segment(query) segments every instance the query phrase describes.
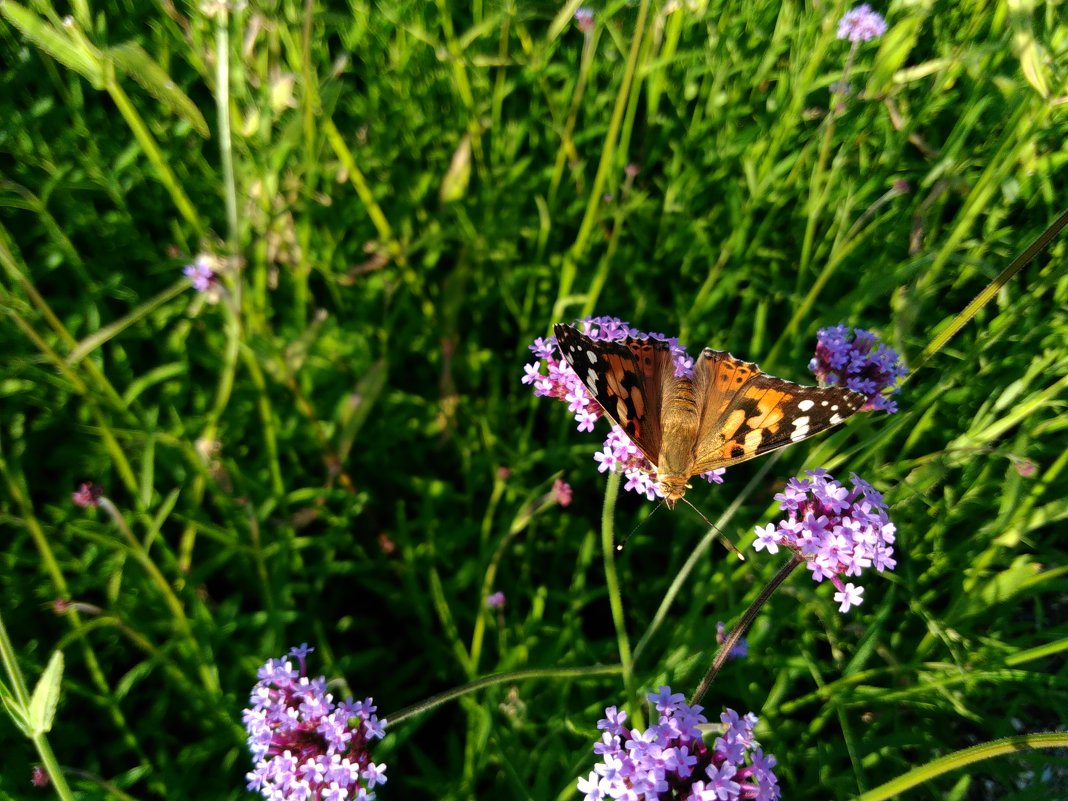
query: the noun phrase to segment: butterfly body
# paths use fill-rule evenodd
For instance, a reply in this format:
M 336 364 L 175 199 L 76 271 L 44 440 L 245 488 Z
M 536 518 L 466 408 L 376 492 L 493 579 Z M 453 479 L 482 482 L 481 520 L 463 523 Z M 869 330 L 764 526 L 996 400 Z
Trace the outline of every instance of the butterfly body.
M 629 338 L 613 341 L 592 339 L 571 326 L 558 324 L 554 328 L 562 353 L 609 418 L 621 428 L 656 468 L 659 488 L 670 509 L 684 495 L 691 476 L 744 461 L 804 439 L 841 422 L 861 408 L 868 398 L 844 388 L 803 386 L 764 373 L 757 365 L 737 359 L 728 353 L 707 348 L 695 360 L 691 375 L 679 375 L 669 343 L 653 338 Z

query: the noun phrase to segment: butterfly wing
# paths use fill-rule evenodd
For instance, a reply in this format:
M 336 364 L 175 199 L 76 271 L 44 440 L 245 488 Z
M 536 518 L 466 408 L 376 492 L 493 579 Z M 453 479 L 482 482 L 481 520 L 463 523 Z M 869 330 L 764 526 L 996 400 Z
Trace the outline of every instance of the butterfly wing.
M 615 341 L 595 340 L 581 333 L 572 326 L 557 324 L 554 329 L 562 354 L 610 419 L 622 429 L 653 464 L 657 464 L 661 446 L 661 411 L 665 393 L 674 380 L 674 364 L 668 344 L 659 340 L 631 338 Z
M 694 365 L 694 382 L 701 418 L 697 440 L 694 472 L 699 473 L 744 461 L 808 438 L 840 423 L 860 409 L 867 400 L 866 396 L 844 388 L 804 386 L 766 374 L 757 365 L 734 358 L 729 353 L 705 349 Z

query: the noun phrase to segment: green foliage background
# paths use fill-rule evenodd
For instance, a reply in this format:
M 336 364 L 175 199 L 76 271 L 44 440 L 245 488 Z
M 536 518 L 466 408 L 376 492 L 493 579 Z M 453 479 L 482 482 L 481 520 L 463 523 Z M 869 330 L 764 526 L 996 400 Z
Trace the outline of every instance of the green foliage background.
M 604 706 L 627 702 L 619 671 L 620 645 L 609 611 L 599 537 L 604 481 L 590 458 L 601 437 L 576 433 L 564 406 L 536 398 L 519 382 L 530 342 L 557 322 L 603 313 L 755 360 L 773 374 L 804 381 L 817 327 L 842 322 L 875 329 L 910 363 L 1062 208 L 1068 183 L 1068 25 L 1058 3 L 893 2 L 884 38 L 857 47 L 841 102 L 834 102 L 851 46 L 834 38 L 843 3 L 604 2 L 588 37 L 572 21 L 578 2 L 255 2 L 229 16 L 206 3 L 0 3 L 0 436 L 3 623 L 31 685 L 58 647 L 67 660 L 50 744 L 81 798 L 246 797 L 241 711 L 260 663 L 305 640 L 316 647 L 311 670 L 342 679 L 338 694 L 373 695 L 385 715 L 489 673 L 533 670 L 395 723 L 375 756 L 391 765 L 380 798 L 576 798 Z M 699 487 L 687 496 L 743 548 L 774 513 L 771 496 L 804 466 L 859 473 L 886 493 L 899 534 L 897 572 L 865 578 L 864 606 L 839 616 L 828 588 L 796 575 L 762 612 L 749 635 L 749 658 L 728 664 L 705 701 L 714 718 L 722 705 L 758 713 L 762 745 L 777 756 L 786 799 L 846 799 L 884 784 L 920 763 L 990 739 L 1065 727 L 1068 704 L 1065 572 L 1068 291 L 1064 240 L 1055 240 L 905 383 L 898 416 L 865 415 L 830 435 L 729 471 L 724 487 Z M 702 539 L 703 521 L 684 508 L 648 520 L 617 558 L 636 687 L 691 692 L 715 653 L 715 622 L 736 620 L 780 563 L 750 549 L 743 564 Z M 934 778 L 909 798 L 1065 798 L 1068 782 L 1064 752 L 1025 749 Z M 37 752 L 14 726 L 0 725 L 0 793 L 24 797 Z M 180 268 L 200 252 L 226 260 L 223 303 L 212 304 L 189 288 Z M 127 538 L 104 512 L 75 509 L 69 494 L 84 480 L 100 482 L 131 528 Z M 649 515 L 650 504 L 621 496 L 614 521 L 621 536 Z M 538 501 L 562 474 L 575 488 L 567 509 Z M 508 596 L 499 616 L 482 605 L 494 588 Z M 57 597 L 79 605 L 57 615 Z

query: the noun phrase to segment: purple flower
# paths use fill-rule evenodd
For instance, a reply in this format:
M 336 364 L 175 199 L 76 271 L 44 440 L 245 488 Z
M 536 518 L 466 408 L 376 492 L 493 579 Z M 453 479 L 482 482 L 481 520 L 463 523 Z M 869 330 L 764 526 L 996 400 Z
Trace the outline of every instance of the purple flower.
M 841 591 L 834 594 L 834 601 L 840 604 L 839 611 L 843 613 L 847 612 L 852 606 L 860 605 L 862 602 L 863 587 L 858 587 L 851 583 L 847 583 Z
M 80 485 L 78 490 L 71 494 L 71 498 L 73 503 L 80 508 L 97 507 L 104 491 L 102 487 L 91 482 L 85 482 Z
M 881 36 L 885 33 L 887 28 L 885 19 L 867 4 L 862 4 L 852 9 L 843 16 L 838 25 L 837 34 L 837 39 L 847 39 L 854 43 L 871 40 Z
M 892 414 L 897 411 L 896 403 L 889 397 L 899 391 L 898 380 L 908 373 L 896 352 L 879 342 L 875 334 L 864 329 L 851 329 L 842 323 L 836 326 L 818 329 L 816 355 L 810 360 L 809 368 L 822 383 L 846 387 L 869 397 L 861 411 L 882 410 Z
M 746 657 L 748 653 L 747 646 L 747 642 L 744 637 L 740 637 L 732 647 L 729 654 L 729 659 L 738 659 Z M 726 630 L 724 622 L 720 621 L 716 623 L 716 640 L 717 644 L 722 645 L 727 639 L 728 634 Z
M 594 29 L 595 23 L 593 10 L 585 7 L 581 7 L 574 13 L 574 18 L 577 26 L 583 33 L 588 34 Z
M 529 347 L 536 357 L 545 362 L 543 374 L 541 361 L 526 365 L 521 382 L 533 386 L 535 396 L 553 398 L 565 402 L 577 423 L 579 432 L 592 432 L 597 419 L 603 415 L 603 410 L 560 352 L 555 336 L 545 339 L 539 338 Z M 653 500 L 662 497 L 655 468 L 621 428 L 613 425 L 600 452 L 593 454 L 600 472 L 612 471 L 628 477 L 623 488 Z M 675 338 L 641 332 L 618 318 L 604 316 L 583 320 L 586 335 L 598 340 L 616 340 L 630 337 L 659 339 L 669 343 L 675 365 L 675 376 L 692 375 L 693 360 Z M 723 483 L 724 468 L 718 468 L 699 475 L 710 483 Z
M 218 280 L 215 268 L 216 260 L 210 256 L 203 254 L 197 256 L 193 263 L 186 265 L 183 269 L 183 274 L 189 279 L 196 290 L 202 293 L 208 292 L 217 286 Z
M 304 644 L 288 653 L 299 662 L 299 671 L 285 658 L 268 660 L 258 671 L 259 680 L 250 694 L 250 708 L 244 710 L 243 721 L 248 733 L 248 745 L 255 768 L 246 775 L 249 788 L 274 801 L 302 801 L 313 798 L 334 799 L 374 799 L 374 786 L 386 783 L 385 764 L 375 764 L 369 753 L 370 741 L 384 737 L 385 721 L 378 718 L 371 697 L 358 702 L 349 697 L 337 704 L 327 690 L 325 676 L 310 680 L 306 674 L 306 657 L 313 649 Z
M 485 602 L 487 607 L 491 609 L 500 609 L 505 605 L 506 599 L 505 594 L 501 591 L 496 591 L 487 597 Z
M 735 799 L 757 799 L 761 801 L 777 801 L 781 794 L 773 769 L 775 758 L 764 755 L 752 733 L 758 719 L 750 713 L 742 717 L 728 709 L 721 717 L 723 731 L 711 747 L 703 740 L 699 725 L 708 722 L 700 706 L 689 707 L 681 696 L 665 686 L 647 696 L 659 714 L 658 722 L 645 730 L 629 730 L 622 724 L 626 716 L 614 707 L 606 708 L 606 718 L 598 722 L 597 727 L 605 732 L 593 749 L 602 759 L 587 778 L 578 780 L 577 787 L 587 801 L 600 801 L 607 798 L 635 801 L 731 801 Z
M 861 603 L 862 589 L 842 582 L 840 576 L 859 576 L 863 569 L 874 566 L 879 572 L 895 569 L 896 561 L 894 557 L 895 528 L 888 518 L 886 505 L 881 494 L 855 474 L 851 474 L 852 490 L 845 488 L 822 469 L 806 472 L 807 479 L 791 479 L 785 491 L 775 496 L 787 517 L 777 523 L 757 528 L 756 551 L 765 548 L 774 554 L 779 546 L 787 548 L 805 559 L 814 581 L 830 580 L 839 592 L 835 596 L 842 612 Z

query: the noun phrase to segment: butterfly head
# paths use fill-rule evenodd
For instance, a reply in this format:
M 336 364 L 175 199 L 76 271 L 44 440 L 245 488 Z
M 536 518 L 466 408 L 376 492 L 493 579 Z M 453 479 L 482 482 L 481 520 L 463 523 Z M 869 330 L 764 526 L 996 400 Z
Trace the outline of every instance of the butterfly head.
M 681 475 L 666 475 L 661 478 L 659 484 L 659 488 L 664 498 L 664 502 L 669 509 L 673 509 L 675 505 L 684 495 L 687 489 L 692 488 L 686 481 L 685 477 Z

